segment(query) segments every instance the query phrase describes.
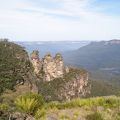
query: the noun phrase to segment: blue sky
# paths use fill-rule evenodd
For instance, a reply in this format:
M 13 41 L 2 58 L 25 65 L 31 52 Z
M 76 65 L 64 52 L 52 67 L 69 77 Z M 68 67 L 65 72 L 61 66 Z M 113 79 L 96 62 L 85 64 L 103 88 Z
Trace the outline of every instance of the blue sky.
M 23 41 L 47 41 L 52 40 L 50 41 L 59 40 L 101 40 L 120 39 L 120 0 L 0 0 L 0 37 L 3 38 L 9 38 L 10 40 Z

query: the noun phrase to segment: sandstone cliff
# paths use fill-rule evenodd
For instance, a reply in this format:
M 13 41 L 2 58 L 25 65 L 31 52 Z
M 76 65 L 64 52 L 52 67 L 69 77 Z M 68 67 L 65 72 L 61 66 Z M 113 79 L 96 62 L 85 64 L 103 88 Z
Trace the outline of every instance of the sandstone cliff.
M 46 99 L 47 100 L 69 100 L 73 98 L 80 97 L 86 97 L 89 93 L 90 95 L 90 86 L 88 78 L 88 72 L 82 69 L 70 68 L 65 66 L 64 63 L 62 55 L 58 53 L 53 57 L 49 54 L 45 55 L 44 58 L 39 59 L 39 55 L 38 51 L 33 51 L 31 54 L 31 61 L 33 65 L 34 69 L 34 72 L 38 78 L 38 85 L 39 91 Z
M 91 89 L 90 83 L 88 79 L 88 75 L 87 71 L 83 70 L 76 69 L 72 68 L 69 68 L 69 73 L 65 73 L 62 78 L 57 78 L 51 81 L 45 82 L 39 82 L 39 89 L 40 93 L 44 96 L 47 101 L 52 101 L 57 100 L 61 101 L 65 100 L 69 100 L 80 97 L 85 97 L 89 95 L 90 93 L 90 87 Z
M 44 96 L 47 101 L 54 100 L 61 100 L 59 101 L 68 100 L 78 97 L 86 97 L 90 92 L 90 87 L 88 77 L 88 72 L 84 70 L 79 70 L 75 68 L 70 68 L 65 66 L 64 63 L 62 55 L 58 53 L 53 57 L 49 54 L 45 55 L 43 59 L 39 57 L 39 52 L 37 51 L 33 51 L 30 56 L 31 58 L 31 62 L 28 55 L 25 49 L 22 47 L 14 43 L 10 42 L 9 43 L 6 39 L 1 41 L 0 42 L 0 80 L 2 84 L 0 84 L 0 93 L 4 92 L 7 89 L 16 90 L 17 94 L 21 94 L 27 92 L 35 92 L 40 93 Z
M 64 76 L 62 75 L 66 72 L 69 72 L 69 68 L 68 70 L 67 67 L 64 66 L 63 58 L 62 58 L 61 54 L 57 53 L 54 58 L 50 55 L 52 54 L 48 54 L 44 56 L 45 57 L 40 60 L 38 51 L 33 51 L 31 54 L 31 61 L 33 65 L 34 69 L 34 73 L 39 77 L 43 77 L 41 78 L 45 81 L 50 81 L 56 78 L 59 78 Z

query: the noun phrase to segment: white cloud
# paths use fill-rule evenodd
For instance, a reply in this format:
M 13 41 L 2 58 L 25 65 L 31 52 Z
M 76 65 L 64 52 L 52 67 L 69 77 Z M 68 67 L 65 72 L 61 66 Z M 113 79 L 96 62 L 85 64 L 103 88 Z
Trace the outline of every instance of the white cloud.
M 91 0 L 51 0 L 53 1 L 57 4 L 61 4 L 61 7 L 54 9 L 36 6 L 31 2 L 23 0 L 14 0 L 10 1 L 6 2 L 7 0 L 4 1 L 4 2 L 0 0 L 0 37 L 7 37 L 13 40 L 65 40 L 89 40 L 106 39 L 119 38 L 120 36 L 119 32 L 120 24 L 120 18 L 118 17 L 107 16 L 96 12 L 94 12 L 90 9 L 88 9 L 90 4 Z M 77 17 L 76 16 L 80 18 L 78 19 L 73 19 L 73 17 Z M 69 18 L 64 18 L 65 16 L 69 16 Z

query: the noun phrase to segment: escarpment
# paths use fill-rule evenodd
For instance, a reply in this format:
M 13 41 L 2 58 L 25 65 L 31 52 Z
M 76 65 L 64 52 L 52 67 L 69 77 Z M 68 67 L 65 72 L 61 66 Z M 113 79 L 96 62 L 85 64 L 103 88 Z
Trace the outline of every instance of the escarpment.
M 56 78 L 63 77 L 64 73 L 70 72 L 69 71 L 69 69 L 66 69 L 68 68 L 64 66 L 63 58 L 62 58 L 61 54 L 57 53 L 54 58 L 50 55 L 52 54 L 48 54 L 44 56 L 45 57 L 40 60 L 39 56 L 38 51 L 33 51 L 31 54 L 31 61 L 33 65 L 34 69 L 34 72 L 37 76 L 42 78 L 44 82 L 45 81 L 51 81 L 55 79 Z
M 46 99 L 47 100 L 69 100 L 78 97 L 86 97 L 89 93 L 90 95 L 90 86 L 88 78 L 88 73 L 86 70 L 73 68 L 68 67 L 64 65 L 64 63 L 62 55 L 59 53 L 56 54 L 55 57 L 52 57 L 51 54 L 48 54 L 44 56 L 44 58 L 39 59 L 39 55 L 38 51 L 33 51 L 31 54 L 31 61 L 33 65 L 34 69 L 34 72 L 39 79 L 38 83 L 38 87 L 39 91 Z
M 69 100 L 78 97 L 86 97 L 89 93 L 90 95 L 90 86 L 88 78 L 88 72 L 85 70 L 73 68 L 68 67 L 64 65 L 63 56 L 59 53 L 57 53 L 54 57 L 50 54 L 46 54 L 43 58 L 39 57 L 39 52 L 35 50 L 31 53 L 29 58 L 28 54 L 24 48 L 14 43 L 10 42 L 6 40 L 1 40 L 0 43 L 0 83 L 1 81 L 0 88 L 0 93 L 4 92 L 7 89 L 15 90 L 19 95 L 19 93 L 21 94 L 27 92 L 35 92 L 40 93 L 45 97 L 46 101 L 57 100 L 61 101 L 65 100 Z
M 8 40 L 6 39 L 1 39 L 0 42 L 0 93 L 4 92 L 7 89 L 15 89 L 15 90 L 20 92 L 21 93 L 30 92 L 28 91 L 38 92 L 38 90 L 35 84 L 35 77 L 36 77 L 32 71 L 32 65 L 29 59 L 29 57 L 25 49 L 22 47 L 12 42 L 8 42 Z

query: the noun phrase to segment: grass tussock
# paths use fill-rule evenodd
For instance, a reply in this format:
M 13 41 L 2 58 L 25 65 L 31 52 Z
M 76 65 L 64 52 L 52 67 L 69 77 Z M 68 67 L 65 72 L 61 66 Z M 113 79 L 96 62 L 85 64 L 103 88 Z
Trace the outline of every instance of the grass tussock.
M 56 102 L 52 102 L 48 103 L 46 107 L 48 108 L 52 108 L 56 107 L 58 109 L 67 109 L 79 107 L 85 107 L 92 108 L 94 106 L 103 106 L 105 108 L 114 108 L 119 106 L 120 104 L 120 98 L 118 97 L 94 97 L 96 98 L 81 99 L 80 98 L 69 101 L 63 102 L 64 103 Z
M 16 111 L 26 115 L 27 116 L 32 116 L 36 119 L 34 120 L 46 120 L 52 118 L 52 119 L 69 120 L 77 120 L 81 119 L 88 120 L 120 120 L 120 97 L 113 96 L 105 97 L 96 97 L 84 99 L 80 99 L 80 98 L 69 101 L 62 102 L 54 101 L 48 103 L 44 102 L 44 100 L 41 95 L 30 93 L 31 94 L 26 94 L 17 98 L 14 103 L 15 104 L 14 109 Z M 0 108 L 1 116 L 7 118 L 6 114 L 4 113 L 9 113 L 7 114 L 8 116 L 12 113 L 9 109 L 14 107 L 12 106 L 9 107 L 9 105 L 2 103 L 1 105 L 0 103 Z

